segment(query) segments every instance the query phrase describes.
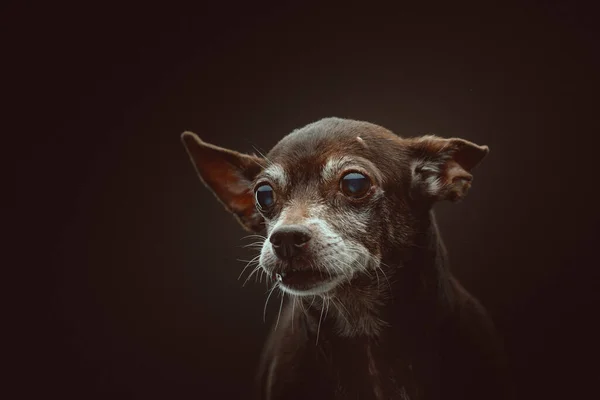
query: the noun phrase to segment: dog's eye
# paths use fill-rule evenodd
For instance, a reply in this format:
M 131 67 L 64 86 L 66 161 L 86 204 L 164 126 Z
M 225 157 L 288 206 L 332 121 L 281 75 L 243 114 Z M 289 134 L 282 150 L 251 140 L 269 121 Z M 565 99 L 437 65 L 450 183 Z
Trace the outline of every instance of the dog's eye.
M 264 210 L 272 206 L 274 202 L 274 195 L 273 188 L 267 184 L 263 184 L 257 188 L 255 193 L 256 201 L 260 208 Z
M 356 172 L 350 172 L 343 177 L 341 181 L 341 189 L 344 194 L 351 197 L 361 197 L 365 195 L 369 190 L 371 186 L 371 183 L 368 177 Z

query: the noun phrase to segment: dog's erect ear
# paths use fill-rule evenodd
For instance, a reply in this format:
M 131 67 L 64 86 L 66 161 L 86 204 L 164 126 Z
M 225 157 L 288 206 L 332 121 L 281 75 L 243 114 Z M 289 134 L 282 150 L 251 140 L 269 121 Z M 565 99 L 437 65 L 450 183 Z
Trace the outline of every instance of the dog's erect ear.
M 413 180 L 412 188 L 422 197 L 434 201 L 444 200 L 457 201 L 465 197 L 471 185 L 473 177 L 470 172 L 475 168 L 488 153 L 490 149 L 486 146 L 480 146 L 466 140 L 457 138 L 451 138 L 447 139 L 434 136 L 425 136 L 408 140 L 413 156 L 412 168 Z
M 245 229 L 255 232 L 260 232 L 264 227 L 263 218 L 256 209 L 253 191 L 251 184 L 256 175 L 263 169 L 264 159 L 251 155 L 243 154 L 203 142 L 198 136 L 191 132 L 185 132 L 180 136 L 201 180 L 214 194 L 227 210 L 233 213 Z

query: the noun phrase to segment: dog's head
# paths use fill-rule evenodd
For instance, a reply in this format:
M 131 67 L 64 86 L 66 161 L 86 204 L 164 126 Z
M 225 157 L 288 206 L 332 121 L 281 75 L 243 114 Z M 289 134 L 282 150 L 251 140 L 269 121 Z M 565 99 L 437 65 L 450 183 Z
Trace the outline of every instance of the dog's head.
M 437 201 L 463 199 L 473 181 L 470 172 L 488 152 L 488 148 L 457 138 L 445 139 L 433 136 L 404 139 L 381 127 L 370 123 L 336 118 L 328 118 L 308 125 L 287 135 L 265 157 L 243 154 L 205 143 L 192 133 L 184 132 L 182 139 L 201 179 L 229 211 L 233 213 L 247 230 L 264 234 L 259 264 L 269 276 L 277 280 L 282 291 L 296 295 L 311 295 L 328 293 L 360 276 L 375 276 L 389 251 L 410 247 L 418 233 L 419 218 Z

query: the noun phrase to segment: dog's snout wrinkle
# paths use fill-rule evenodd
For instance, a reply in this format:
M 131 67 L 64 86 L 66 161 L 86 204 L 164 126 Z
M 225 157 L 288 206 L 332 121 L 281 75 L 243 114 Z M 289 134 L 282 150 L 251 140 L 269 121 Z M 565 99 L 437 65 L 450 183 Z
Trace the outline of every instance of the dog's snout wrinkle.
M 288 225 L 277 228 L 271 235 L 269 239 L 273 247 L 275 254 L 281 259 L 288 260 L 301 253 L 311 239 L 311 231 L 307 228 L 301 225 Z

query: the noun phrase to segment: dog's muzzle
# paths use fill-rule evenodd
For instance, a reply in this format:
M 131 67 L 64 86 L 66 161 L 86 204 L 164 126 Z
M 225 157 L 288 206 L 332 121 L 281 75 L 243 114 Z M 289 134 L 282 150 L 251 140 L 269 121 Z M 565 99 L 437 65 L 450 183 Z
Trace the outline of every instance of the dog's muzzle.
M 271 233 L 269 240 L 271 244 L 278 261 L 272 271 L 272 277 L 289 289 L 300 291 L 306 291 L 332 280 L 333 277 L 331 273 L 317 267 L 319 261 L 314 259 L 315 255 L 311 250 L 311 244 L 312 234 L 309 228 L 301 225 L 286 225 L 278 228 Z

